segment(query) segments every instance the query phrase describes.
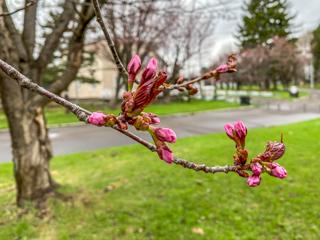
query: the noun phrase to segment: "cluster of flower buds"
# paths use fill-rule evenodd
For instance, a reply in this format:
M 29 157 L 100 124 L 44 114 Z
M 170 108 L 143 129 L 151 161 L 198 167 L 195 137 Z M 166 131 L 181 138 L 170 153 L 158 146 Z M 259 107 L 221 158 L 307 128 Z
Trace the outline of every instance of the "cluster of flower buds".
M 169 143 L 175 143 L 177 138 L 176 134 L 175 133 L 172 129 L 168 128 L 160 128 L 150 127 L 149 131 L 154 141 L 157 148 L 157 152 L 160 158 L 170 164 L 173 162 L 174 158 L 173 154 L 171 150 L 166 144 L 166 142 Z
M 224 128 L 227 135 L 230 138 L 236 143 L 236 151 L 234 155 L 234 165 L 239 167 L 237 173 L 241 176 L 247 178 L 247 183 L 250 187 L 254 187 L 260 185 L 261 179 L 261 175 L 264 171 L 270 175 L 281 179 L 286 177 L 287 173 L 285 169 L 277 163 L 273 161 L 277 160 L 283 156 L 285 151 L 285 146 L 283 142 L 271 141 L 267 143 L 266 149 L 263 153 L 258 155 L 254 158 L 247 165 L 248 157 L 248 152 L 245 148 L 245 141 L 247 134 L 247 129 L 243 122 L 239 121 L 234 124 L 226 124 Z M 251 171 L 252 172 L 251 177 L 247 171 Z
M 143 113 L 128 120 L 128 123 L 134 126 L 137 130 L 144 131 L 149 131 L 154 141 L 157 148 L 157 152 L 160 158 L 170 164 L 173 162 L 174 158 L 173 154 L 169 147 L 165 143 L 175 143 L 177 138 L 175 133 L 172 129 L 168 128 L 154 127 L 150 125 L 160 124 L 160 118 L 156 115 L 152 113 Z M 116 125 L 122 129 L 127 129 L 127 125 L 122 118 L 122 116 L 118 117 L 118 118 L 113 115 L 106 115 L 101 112 L 94 112 L 88 117 L 87 122 L 90 124 L 97 126 L 109 126 L 111 127 Z
M 237 71 L 236 66 L 237 68 L 237 60 L 235 55 L 230 55 L 228 58 L 227 62 L 224 64 L 219 65 L 218 67 L 206 73 L 200 77 L 191 81 L 193 83 L 184 83 L 184 79 L 181 75 L 176 81 L 176 85 L 175 88 L 182 92 L 186 90 L 190 96 L 195 95 L 198 91 L 198 89 L 192 84 L 194 83 L 202 80 L 206 80 L 210 78 L 214 78 L 215 80 L 219 80 L 221 74 L 228 73 L 236 72 Z M 166 86 L 170 87 L 170 84 Z
M 176 135 L 173 130 L 166 128 L 157 128 L 151 125 L 160 124 L 160 118 L 156 115 L 152 113 L 147 113 L 143 112 L 144 108 L 154 101 L 157 96 L 162 92 L 164 88 L 163 86 L 167 78 L 167 73 L 164 71 L 157 71 L 157 61 L 155 58 L 151 58 L 143 72 L 139 83 L 135 91 L 132 90 L 141 66 L 141 61 L 139 55 L 134 55 L 128 65 L 128 91 L 123 94 L 122 111 L 120 118 L 122 122 L 126 122 L 140 131 L 148 131 L 152 137 L 157 148 L 157 152 L 160 158 L 171 164 L 174 158 L 171 150 L 166 144 L 166 142 L 173 143 L 176 141 Z
M 156 114 L 143 112 L 144 108 L 148 106 L 164 89 L 163 85 L 168 77 L 165 71 L 157 71 L 157 60 L 154 58 L 151 59 L 144 70 L 137 88 L 133 92 L 133 86 L 136 81 L 136 78 L 141 68 L 141 61 L 139 55 L 134 55 L 130 61 L 127 68 L 128 72 L 128 91 L 124 92 L 123 97 L 123 101 L 121 107 L 122 113 L 117 117 L 110 115 L 106 115 L 99 112 L 95 112 L 90 115 L 87 120 L 88 123 L 99 126 L 113 126 L 117 125 L 117 127 L 123 130 L 127 130 L 128 124 L 134 126 L 136 130 L 143 131 L 148 131 L 152 137 L 155 143 L 159 157 L 168 163 L 172 163 L 174 159 L 173 153 L 167 145 L 166 143 L 174 143 L 176 140 L 176 135 L 173 129 L 156 127 L 152 126 L 160 123 L 160 119 Z
M 237 70 L 237 59 L 235 55 L 233 54 L 229 56 L 228 57 L 227 63 L 219 65 L 217 68 L 207 73 L 203 76 L 203 79 L 208 79 L 213 77 L 217 80 L 221 79 L 220 78 L 220 75 L 224 73 L 229 73 L 236 72 Z
M 128 65 L 129 80 L 128 82 L 129 88 L 128 86 L 129 91 L 123 94 L 122 113 L 127 117 L 131 118 L 139 115 L 144 109 L 148 105 L 155 100 L 155 99 L 162 91 L 161 87 L 167 79 L 167 73 L 164 71 L 157 71 L 157 61 L 154 57 L 150 60 L 147 66 L 144 70 L 140 81 L 137 88 L 133 93 L 132 87 L 136 77 L 141 67 L 141 62 L 139 56 L 135 55 L 131 60 Z
M 126 122 L 120 117 L 116 117 L 115 115 L 111 114 L 109 114 L 107 115 L 101 112 L 93 112 L 87 119 L 87 123 L 97 126 L 101 127 L 102 126 L 111 127 L 116 126 L 121 129 L 123 130 L 127 130 L 128 128 L 128 126 Z
M 168 163 L 172 163 L 174 159 L 173 154 L 169 147 L 165 143 L 174 143 L 176 140 L 176 134 L 172 129 L 166 128 L 158 128 L 151 126 L 161 122 L 158 116 L 152 113 L 147 113 L 143 112 L 144 108 L 154 101 L 157 96 L 163 91 L 162 87 L 167 78 L 167 73 L 163 71 L 157 71 L 157 60 L 152 57 L 143 72 L 139 83 L 136 90 L 133 93 L 132 88 L 135 81 L 136 77 L 140 70 L 141 66 L 141 61 L 138 55 L 134 55 L 128 65 L 128 71 L 129 75 L 128 82 L 128 92 L 123 93 L 122 114 L 122 118 L 126 120 L 129 124 L 134 126 L 137 130 L 149 132 L 153 139 L 157 148 L 157 152 L 160 158 Z
M 243 167 L 246 163 L 248 158 L 248 152 L 245 148 L 245 141 L 247 133 L 247 129 L 243 122 L 239 121 L 234 124 L 229 123 L 224 126 L 227 136 L 231 139 L 236 143 L 236 151 L 233 157 L 234 161 L 234 165 Z M 237 172 L 240 176 L 244 177 L 248 177 L 249 176 L 247 172 L 240 168 Z
M 108 115 L 98 112 L 93 113 L 88 117 L 87 122 L 94 125 L 101 126 L 116 126 L 123 130 L 127 130 L 129 125 L 134 126 L 136 130 L 143 131 L 148 131 L 152 137 L 156 146 L 159 157 L 168 163 L 172 163 L 174 159 L 172 152 L 166 143 L 174 143 L 176 140 L 176 135 L 172 129 L 155 127 L 153 125 L 161 123 L 159 117 L 152 113 L 143 112 L 146 107 L 155 100 L 160 93 L 170 85 L 166 84 L 167 76 L 166 71 L 157 71 L 157 59 L 151 58 L 141 75 L 140 81 L 136 80 L 141 68 L 141 60 L 138 55 L 134 55 L 128 64 L 127 68 L 128 74 L 128 91 L 124 92 L 121 107 L 122 113 L 118 116 Z M 247 132 L 246 128 L 242 122 L 239 122 L 234 125 L 227 124 L 225 128 L 229 137 L 236 141 L 237 150 L 234 156 L 234 163 L 238 166 L 244 166 L 248 157 L 248 151 L 244 149 L 245 143 L 245 139 Z M 192 85 L 197 81 L 214 77 L 218 79 L 220 74 L 228 72 L 232 72 L 236 71 L 236 59 L 234 55 L 230 55 L 228 59 L 227 63 L 221 65 L 217 68 L 205 74 L 196 80 L 189 83 L 184 83 L 184 79 L 182 76 L 177 79 L 178 90 L 187 90 L 189 95 L 193 95 L 197 93 L 198 89 Z M 242 176 L 248 177 L 248 175 L 244 170 L 239 168 L 238 174 Z M 135 90 L 134 83 L 139 83 Z M 260 156 L 263 158 L 268 156 Z
M 189 95 L 191 96 L 196 94 L 198 93 L 198 89 L 192 84 L 187 84 L 186 86 L 182 85 L 183 87 L 180 86 L 181 87 L 176 88 L 181 92 L 184 92 L 186 90 L 188 94 Z M 183 76 L 181 75 L 176 81 L 175 83 L 179 86 L 180 85 L 184 83 L 184 79 L 185 80 Z
M 185 86 L 187 87 L 185 87 L 188 93 L 188 95 L 192 96 L 193 95 L 197 94 L 198 93 L 198 89 L 195 87 L 193 86 L 195 85 L 189 84 L 187 85 Z
M 287 173 L 286 169 L 277 163 L 272 162 L 282 157 L 285 151 L 285 145 L 281 142 L 269 142 L 266 149 L 264 153 L 257 156 L 256 158 L 252 159 L 250 166 L 252 173 L 252 175 L 248 178 L 247 182 L 249 186 L 254 187 L 259 185 L 261 181 L 261 172 L 265 172 L 272 176 L 282 179 L 286 177 Z
M 111 115 L 105 115 L 104 113 L 100 112 L 94 112 L 88 117 L 87 122 L 90 124 L 98 126 L 113 126 L 119 123 L 117 119 L 114 115 L 110 114 Z

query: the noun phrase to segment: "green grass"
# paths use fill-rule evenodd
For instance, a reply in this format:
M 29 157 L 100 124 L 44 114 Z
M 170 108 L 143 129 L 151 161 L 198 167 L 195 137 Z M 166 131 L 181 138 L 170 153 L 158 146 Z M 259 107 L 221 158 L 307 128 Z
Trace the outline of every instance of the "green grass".
M 292 97 L 291 97 L 288 91 L 273 91 L 274 96 L 273 97 L 274 99 L 283 100 L 292 100 L 297 99 Z M 309 92 L 304 90 L 300 90 L 299 94 L 299 98 L 304 97 L 305 97 L 309 96 Z
M 150 106 L 145 109 L 145 111 L 152 112 L 157 114 L 161 116 L 166 115 L 170 115 L 180 113 L 190 113 L 202 111 L 223 109 L 226 108 L 234 108 L 240 106 L 235 103 L 231 103 L 223 101 L 211 101 L 197 100 L 193 100 L 190 102 L 174 102 L 166 104 L 157 103 Z M 59 125 L 69 123 L 77 123 L 78 119 L 71 113 L 67 114 L 66 113 L 64 108 L 57 106 L 59 107 L 52 107 L 45 110 L 48 123 L 49 126 L 55 125 Z M 120 109 L 110 109 L 108 106 L 104 107 L 96 108 L 92 106 L 83 106 L 92 111 L 102 111 L 106 113 L 118 114 Z M 0 129 L 9 128 L 4 113 L 0 110 Z
M 139 145 L 109 148 L 96 151 L 57 157 L 52 161 L 52 172 L 55 179 L 62 184 L 61 191 L 74 199 L 67 202 L 55 199 L 50 200 L 51 211 L 46 219 L 40 220 L 31 213 L 18 218 L 18 212 L 15 206 L 15 195 L 11 164 L 1 164 L 0 169 L 0 239 L 120 239 L 209 239 L 257 239 L 262 240 L 313 239 L 318 240 L 320 235 L 320 190 L 319 160 L 320 150 L 320 119 L 308 122 L 286 126 L 251 130 L 248 135 L 247 144 L 251 156 L 264 150 L 266 140 L 279 139 L 280 132 L 284 133 L 287 150 L 284 158 L 279 161 L 288 171 L 288 177 L 283 180 L 264 175 L 261 186 L 254 188 L 247 187 L 244 179 L 232 173 L 213 175 L 195 172 L 172 165 L 168 165 Z M 232 163 L 233 143 L 222 133 L 209 135 L 182 139 L 172 146 L 177 155 L 186 157 L 190 160 L 211 165 Z M 193 233 L 192 228 L 199 228 L 203 230 L 203 235 Z
M 167 104 L 155 104 L 151 105 L 144 110 L 147 112 L 152 112 L 160 115 L 160 116 L 176 114 L 177 113 L 191 113 L 195 112 L 211 110 L 215 110 L 227 108 L 234 108 L 240 106 L 237 104 L 224 101 L 214 101 L 194 100 L 194 99 L 189 102 L 174 102 Z
M 320 83 L 318 82 L 317 81 L 314 85 L 315 90 L 316 89 L 320 89 Z

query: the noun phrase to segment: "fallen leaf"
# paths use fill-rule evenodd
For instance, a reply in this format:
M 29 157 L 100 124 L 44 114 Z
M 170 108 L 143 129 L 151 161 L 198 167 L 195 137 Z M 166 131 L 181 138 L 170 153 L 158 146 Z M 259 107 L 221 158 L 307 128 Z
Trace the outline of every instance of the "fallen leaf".
M 192 227 L 192 232 L 199 235 L 204 235 L 204 230 L 203 229 L 198 227 L 194 227 L 193 229 Z

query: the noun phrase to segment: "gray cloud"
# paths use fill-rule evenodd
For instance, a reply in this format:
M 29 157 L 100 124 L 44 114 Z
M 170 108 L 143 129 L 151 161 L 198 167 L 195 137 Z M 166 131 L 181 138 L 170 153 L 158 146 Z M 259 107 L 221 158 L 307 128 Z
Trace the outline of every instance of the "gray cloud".
M 320 0 L 289 0 L 290 12 L 296 16 L 293 22 L 292 30 L 296 36 L 300 36 L 309 31 L 313 30 L 320 22 L 320 18 L 319 14 L 320 10 Z M 220 20 L 217 26 L 215 34 L 216 36 L 216 42 L 213 47 L 212 50 L 214 56 L 218 54 L 222 51 L 224 47 L 234 48 L 236 40 L 234 36 L 237 31 L 238 26 L 241 22 L 241 17 L 243 13 L 240 8 L 234 11 L 235 13 L 236 19 L 230 21 L 226 21 Z M 234 0 L 232 3 L 237 6 L 241 6 L 246 1 L 242 0 Z

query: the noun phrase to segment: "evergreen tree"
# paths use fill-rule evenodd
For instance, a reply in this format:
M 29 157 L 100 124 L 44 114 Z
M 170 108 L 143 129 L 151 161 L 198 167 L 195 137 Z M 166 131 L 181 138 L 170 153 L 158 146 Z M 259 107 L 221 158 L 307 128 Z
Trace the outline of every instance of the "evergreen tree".
M 244 9 L 247 12 L 243 18 L 243 22 L 239 29 L 238 38 L 242 47 L 246 48 L 250 47 L 254 47 L 261 44 L 263 45 L 268 44 L 268 40 L 269 40 L 276 36 L 281 37 L 287 38 L 290 34 L 290 23 L 293 18 L 288 12 L 288 4 L 287 0 L 251 0 L 245 4 Z
M 313 63 L 315 75 L 316 81 L 319 81 L 320 77 L 320 24 L 313 32 L 312 49 L 313 59 Z

